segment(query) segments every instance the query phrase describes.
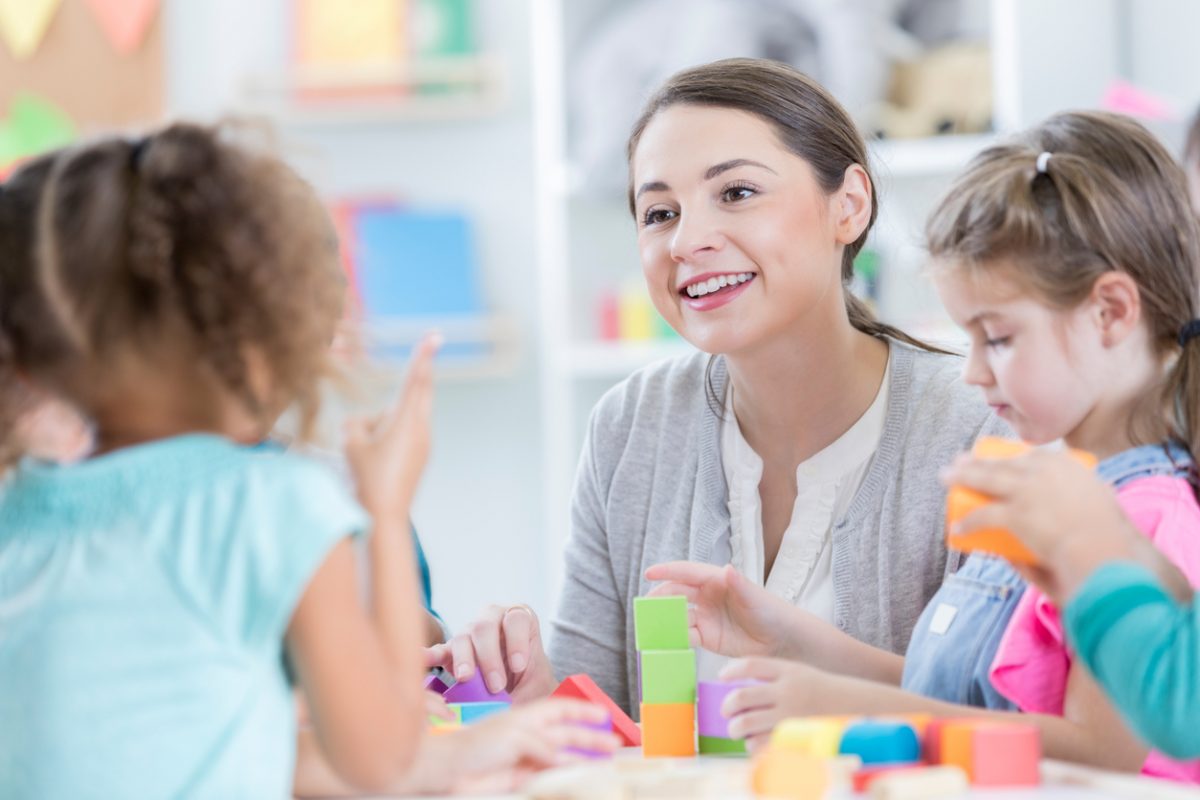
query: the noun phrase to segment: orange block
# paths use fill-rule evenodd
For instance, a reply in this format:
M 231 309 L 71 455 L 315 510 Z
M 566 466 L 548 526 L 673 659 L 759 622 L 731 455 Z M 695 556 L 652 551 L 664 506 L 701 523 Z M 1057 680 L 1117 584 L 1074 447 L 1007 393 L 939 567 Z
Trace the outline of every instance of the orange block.
M 1012 787 L 1035 786 L 1040 783 L 1040 765 L 1041 751 L 1039 730 L 1032 725 L 1001 723 L 986 721 L 960 722 L 947 723 L 941 731 L 941 763 L 959 767 L 966 773 L 972 785 L 990 787 Z
M 752 785 L 754 794 L 759 797 L 787 798 L 791 800 L 822 800 L 830 786 L 829 772 L 825 759 L 779 750 L 769 750 L 755 757 L 753 762 Z
M 553 693 L 553 696 L 577 699 L 599 705 L 609 711 L 612 721 L 613 731 L 622 738 L 624 746 L 640 746 L 642 742 L 641 733 L 636 723 L 587 675 L 582 673 L 567 677 Z
M 986 528 L 967 534 L 954 535 L 947 533 L 947 544 L 952 548 L 963 552 L 980 551 L 991 553 L 1018 564 L 1034 564 L 1037 560 L 1035 555 L 1009 531 L 1001 528 Z M 975 510 L 991 502 L 991 497 L 964 487 L 952 486 L 947 494 L 947 532 L 956 523 Z M 999 459 L 1012 458 L 1028 452 L 1032 446 L 1022 442 L 994 437 L 982 437 L 976 443 L 972 451 L 976 457 L 984 459 Z M 1095 457 L 1083 451 L 1071 450 L 1069 454 L 1086 467 L 1094 468 L 1097 462 Z
M 695 705 L 690 703 L 678 704 L 650 704 L 642 703 L 641 707 L 642 739 L 643 755 L 647 757 L 664 756 L 691 756 L 696 754 L 695 721 Z

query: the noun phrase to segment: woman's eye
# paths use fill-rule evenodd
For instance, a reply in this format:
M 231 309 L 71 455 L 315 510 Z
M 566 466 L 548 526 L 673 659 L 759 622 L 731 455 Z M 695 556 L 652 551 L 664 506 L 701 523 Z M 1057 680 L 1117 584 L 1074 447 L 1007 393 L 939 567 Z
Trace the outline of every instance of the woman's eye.
M 747 199 L 756 194 L 755 190 L 749 187 L 743 186 L 734 186 L 726 188 L 722 192 L 722 199 L 727 202 L 736 202 Z
M 674 218 L 675 212 L 667 209 L 657 208 L 653 208 L 646 211 L 643 217 L 643 224 L 647 226 L 656 225 Z

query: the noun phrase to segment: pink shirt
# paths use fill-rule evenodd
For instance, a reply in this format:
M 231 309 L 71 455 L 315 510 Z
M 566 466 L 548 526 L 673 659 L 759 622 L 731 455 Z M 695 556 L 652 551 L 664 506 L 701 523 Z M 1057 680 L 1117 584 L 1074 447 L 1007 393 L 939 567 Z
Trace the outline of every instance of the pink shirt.
M 1030 586 L 1018 604 L 1005 632 L 990 671 L 993 686 L 1025 712 L 1061 715 L 1072 656 L 1068 649 L 1058 609 L 1036 587 Z M 1193 586 L 1200 586 L 1200 507 L 1188 482 L 1178 477 L 1154 476 L 1131 481 L 1118 490 L 1118 501 L 1128 517 L 1183 573 Z M 1200 760 L 1179 763 L 1153 750 L 1143 765 L 1143 773 L 1185 782 L 1200 783 Z

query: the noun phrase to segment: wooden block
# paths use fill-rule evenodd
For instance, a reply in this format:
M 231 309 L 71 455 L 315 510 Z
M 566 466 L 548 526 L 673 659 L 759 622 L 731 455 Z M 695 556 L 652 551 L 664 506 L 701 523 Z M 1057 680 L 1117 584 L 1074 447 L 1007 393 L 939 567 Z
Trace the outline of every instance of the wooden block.
M 991 498 L 973 490 L 958 486 L 951 486 L 947 496 L 947 543 L 951 548 L 965 552 L 981 551 L 1000 556 L 1013 563 L 1022 564 L 1037 564 L 1036 556 L 1016 537 L 1009 531 L 999 528 L 982 529 L 968 534 L 955 535 L 948 533 L 952 526 L 973 511 L 991 502 Z M 994 437 L 982 437 L 974 444 L 973 455 L 985 459 L 998 459 L 1011 458 L 1024 454 L 1033 448 L 1022 442 Z M 1083 451 L 1071 450 L 1070 455 L 1089 468 L 1094 468 L 1097 462 L 1094 456 Z
M 879 721 L 862 721 L 848 726 L 843 733 L 839 747 L 839 753 L 859 755 L 864 765 L 883 764 L 909 764 L 917 762 L 920 757 L 920 742 L 913 728 L 907 723 Z
M 698 750 L 701 755 L 743 755 L 747 754 L 745 740 L 739 739 L 732 739 L 700 735 L 698 739 Z
M 686 598 L 682 596 L 670 596 L 668 597 L 635 597 L 634 602 L 635 634 L 636 649 L 640 651 L 655 650 L 690 650 L 689 629 Z
M 966 776 L 959 768 L 950 766 L 938 766 L 898 770 L 882 776 L 871 784 L 870 793 L 871 800 L 932 800 L 936 798 L 957 797 L 969 790 Z
M 643 755 L 647 757 L 668 756 L 691 756 L 696 754 L 695 721 L 695 707 L 691 704 L 650 704 L 642 703 L 641 708 Z
M 552 694 L 557 697 L 571 698 L 593 703 L 606 709 L 611 716 L 613 732 L 620 736 L 625 746 L 640 746 L 642 742 L 641 732 L 636 723 L 604 692 L 595 683 L 588 675 L 582 673 L 567 677 Z
M 811 717 L 786 719 L 775 726 L 770 741 L 770 748 L 814 757 L 829 758 L 837 755 L 845 725 L 844 721 L 834 718 Z
M 788 798 L 792 800 L 821 800 L 830 786 L 830 780 L 825 760 L 819 757 L 803 755 L 795 752 L 772 748 L 755 757 L 753 764 L 752 783 L 754 794 L 759 797 Z
M 688 650 L 645 650 L 641 652 L 642 676 L 642 702 L 646 704 L 678 704 L 682 703 L 695 704 L 697 699 L 696 651 Z

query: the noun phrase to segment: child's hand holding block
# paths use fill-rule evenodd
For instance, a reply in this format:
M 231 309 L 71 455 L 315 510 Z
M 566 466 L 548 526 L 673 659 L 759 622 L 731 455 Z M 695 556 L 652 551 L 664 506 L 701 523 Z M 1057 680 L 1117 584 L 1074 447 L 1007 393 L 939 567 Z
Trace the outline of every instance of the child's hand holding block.
M 988 496 L 962 486 L 952 486 L 947 497 L 947 545 L 962 552 L 982 551 L 1000 556 L 1015 564 L 1035 564 L 1037 560 L 1034 554 L 1016 537 L 1008 530 L 997 528 L 980 529 L 966 534 L 955 534 L 949 533 L 953 526 L 972 512 L 988 504 L 992 500 Z M 1033 447 L 1022 442 L 994 437 L 983 437 L 977 441 L 972 452 L 979 459 L 998 459 L 1013 458 L 1029 452 Z M 1090 469 L 1096 466 L 1096 458 L 1089 453 L 1072 449 L 1069 454 Z

